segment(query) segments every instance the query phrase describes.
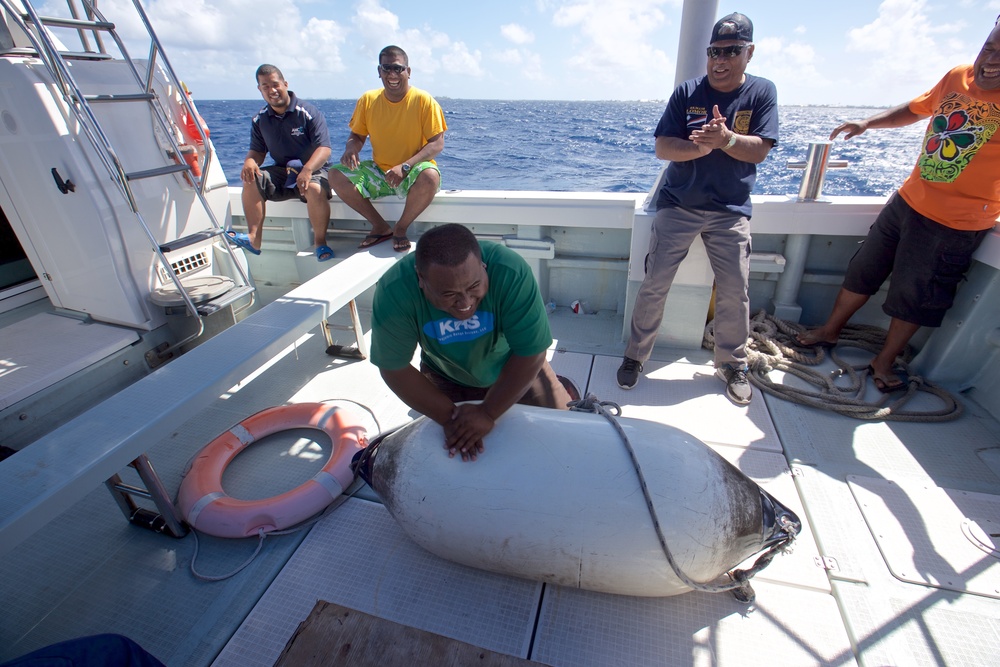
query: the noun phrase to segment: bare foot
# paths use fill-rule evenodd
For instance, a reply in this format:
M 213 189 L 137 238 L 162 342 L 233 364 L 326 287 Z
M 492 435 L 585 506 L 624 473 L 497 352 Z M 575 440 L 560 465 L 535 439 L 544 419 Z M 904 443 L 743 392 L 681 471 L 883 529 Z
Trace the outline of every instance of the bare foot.
M 393 245 L 393 249 L 398 252 L 403 252 L 409 250 L 411 246 L 410 242 L 406 236 L 392 235 Z
M 797 344 L 801 347 L 809 349 L 816 348 L 830 349 L 836 346 L 838 339 L 830 340 L 822 335 L 818 329 L 798 334 L 795 338 Z

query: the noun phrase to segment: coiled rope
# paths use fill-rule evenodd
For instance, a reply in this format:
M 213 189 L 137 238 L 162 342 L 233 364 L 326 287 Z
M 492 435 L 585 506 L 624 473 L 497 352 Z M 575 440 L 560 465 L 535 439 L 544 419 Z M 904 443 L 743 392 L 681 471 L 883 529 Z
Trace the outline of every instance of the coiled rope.
M 789 549 L 800 529 L 801 525 L 783 516 L 778 517 L 778 522 L 788 536 L 774 544 L 761 554 L 750 569 L 744 570 L 737 569 L 727 573 L 731 581 L 723 583 L 706 583 L 694 581 L 681 570 L 669 548 L 654 506 L 642 469 L 629 439 L 617 418 L 621 413 L 620 405 L 609 401 L 599 401 L 595 395 L 589 393 L 585 398 L 568 403 L 571 410 L 599 414 L 611 423 L 627 450 L 634 467 L 661 548 L 672 570 L 679 580 L 693 590 L 713 593 L 732 591 L 739 600 L 748 604 L 754 602 L 755 594 L 748 580 L 768 565 L 776 555 Z
M 862 325 L 848 325 L 842 330 L 837 346 L 829 350 L 818 348 L 806 350 L 796 345 L 795 336 L 807 330 L 803 326 L 776 318 L 761 310 L 750 320 L 750 342 L 748 346 L 748 376 L 751 382 L 763 391 L 788 401 L 838 413 L 855 419 L 922 422 L 940 422 L 958 419 L 964 408 L 949 391 L 914 373 L 908 363 L 913 357 L 912 349 L 908 347 L 896 361 L 895 367 L 907 375 L 907 389 L 889 394 L 883 394 L 874 402 L 865 401 L 866 381 L 870 374 L 867 365 L 854 365 L 847 362 L 838 354 L 838 349 L 857 348 L 877 354 L 884 342 L 886 331 L 878 327 Z M 909 410 L 904 407 L 920 392 L 936 396 L 943 405 L 938 410 Z M 775 369 L 797 377 L 816 389 L 804 389 L 773 382 L 768 375 Z M 710 350 L 714 349 L 714 320 L 706 325 L 703 346 Z M 839 368 L 829 373 L 810 369 L 822 363 L 828 355 Z

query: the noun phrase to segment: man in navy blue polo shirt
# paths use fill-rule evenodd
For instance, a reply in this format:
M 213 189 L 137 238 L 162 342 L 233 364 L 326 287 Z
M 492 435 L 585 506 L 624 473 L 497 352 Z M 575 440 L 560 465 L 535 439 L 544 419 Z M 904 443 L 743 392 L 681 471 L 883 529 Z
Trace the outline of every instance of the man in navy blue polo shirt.
M 259 91 L 267 103 L 252 119 L 250 146 L 241 172 L 243 209 L 248 228 L 248 234 L 229 233 L 231 242 L 256 255 L 260 254 L 263 221 L 266 213 L 266 201 L 282 201 L 296 197 L 307 204 L 308 215 L 314 234 L 315 254 L 318 261 L 323 262 L 333 258 L 333 252 L 326 244 L 326 232 L 330 217 L 329 200 L 332 196 L 326 175 L 331 151 L 328 129 L 323 115 L 313 104 L 298 99 L 288 86 L 279 68 L 265 63 L 255 71 Z M 260 167 L 269 152 L 274 161 L 273 165 Z
M 747 373 L 749 322 L 748 280 L 749 276 L 751 193 L 756 177 L 756 165 L 762 162 L 778 140 L 778 111 L 775 84 L 745 71 L 754 53 L 752 21 L 743 14 L 734 13 L 720 19 L 713 28 L 707 52 L 707 74 L 682 83 L 673 92 L 654 133 L 656 158 L 669 161 L 658 196 L 645 265 L 645 276 L 637 294 L 631 320 L 631 333 L 622 363 L 617 372 L 617 383 L 626 390 L 634 387 L 656 341 L 668 293 L 679 266 L 696 238 L 701 237 L 715 275 L 716 291 L 714 356 L 717 376 L 726 383 L 726 396 L 737 405 L 747 405 L 753 396 Z

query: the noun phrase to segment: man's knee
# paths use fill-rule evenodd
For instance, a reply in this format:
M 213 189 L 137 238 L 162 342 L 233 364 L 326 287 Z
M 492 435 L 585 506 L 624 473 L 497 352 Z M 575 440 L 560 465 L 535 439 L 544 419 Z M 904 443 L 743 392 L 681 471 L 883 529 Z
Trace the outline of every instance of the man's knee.
M 256 182 L 243 182 L 242 187 L 242 195 L 243 201 L 256 202 L 261 202 L 263 199 L 258 186 Z
M 349 182 L 346 175 L 341 170 L 334 167 L 328 168 L 327 177 L 328 181 L 332 187 L 334 183 Z
M 344 192 L 357 189 L 354 184 L 345 173 L 335 168 L 330 168 L 327 177 L 330 188 L 339 195 Z
M 434 188 L 436 191 L 440 184 L 440 172 L 434 168 L 429 167 L 420 172 L 411 188 L 421 186 Z
M 320 202 L 325 202 L 331 198 L 330 186 L 314 180 L 315 181 L 310 182 L 306 190 L 305 196 L 307 203 Z
M 555 372 L 549 363 L 545 362 L 535 379 L 519 403 L 540 407 L 556 409 L 568 409 L 568 403 L 573 399 L 563 381 Z

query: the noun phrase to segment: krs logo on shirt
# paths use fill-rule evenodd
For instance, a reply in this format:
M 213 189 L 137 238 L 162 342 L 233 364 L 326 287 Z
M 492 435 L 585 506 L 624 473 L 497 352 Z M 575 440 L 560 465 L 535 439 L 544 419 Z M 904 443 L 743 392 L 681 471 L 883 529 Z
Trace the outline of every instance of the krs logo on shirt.
M 305 136 L 305 131 L 304 127 L 296 127 L 291 130 L 291 136 L 294 137 Z
M 423 328 L 426 335 L 442 344 L 471 341 L 488 334 L 494 330 L 494 313 L 478 311 L 471 318 L 464 320 L 459 320 L 452 318 L 446 318 L 426 323 Z

